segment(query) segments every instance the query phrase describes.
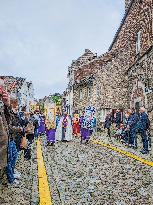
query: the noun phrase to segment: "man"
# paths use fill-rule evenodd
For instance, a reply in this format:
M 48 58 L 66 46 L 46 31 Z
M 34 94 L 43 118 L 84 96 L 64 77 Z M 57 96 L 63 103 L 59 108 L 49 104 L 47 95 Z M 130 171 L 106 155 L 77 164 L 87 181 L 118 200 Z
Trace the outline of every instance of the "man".
M 133 147 L 133 148 L 137 148 L 137 144 L 136 135 L 138 127 L 137 128 L 138 124 L 139 118 L 138 114 L 133 110 L 135 109 L 130 109 L 128 110 L 129 116 L 127 122 L 126 132 L 128 129 L 129 131 L 129 145 Z
M 143 154 L 146 154 L 150 151 L 148 150 L 149 148 L 148 149 L 149 144 L 148 146 L 149 142 L 147 133 L 147 129 L 148 130 L 150 126 L 150 122 L 148 116 L 145 111 L 145 109 L 146 108 L 142 107 L 140 109 L 140 118 L 139 122 L 138 131 L 141 135 L 143 143 L 143 150 L 141 150 L 142 155 Z

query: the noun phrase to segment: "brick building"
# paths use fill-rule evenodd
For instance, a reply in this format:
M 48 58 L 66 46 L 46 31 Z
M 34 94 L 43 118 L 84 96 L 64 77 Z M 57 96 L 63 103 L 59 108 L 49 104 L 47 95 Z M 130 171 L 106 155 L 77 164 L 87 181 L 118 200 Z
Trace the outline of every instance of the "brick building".
M 66 97 L 65 95 L 66 101 L 66 106 L 70 109 L 68 109 L 70 114 L 71 114 L 76 110 L 82 110 L 84 107 L 85 102 L 83 102 L 84 99 L 86 95 L 85 92 L 83 82 L 88 81 L 87 78 L 85 81 L 85 79 L 88 75 L 88 71 L 89 71 L 91 75 L 92 71 L 91 68 L 88 67 L 89 63 L 94 61 L 94 60 L 97 56 L 96 54 L 92 53 L 89 49 L 85 49 L 85 50 L 84 54 L 80 56 L 77 60 L 73 61 L 72 62 L 71 66 L 69 66 L 68 71 L 68 80 L 69 82 L 68 87 L 66 90 Z M 81 98 L 80 94 L 83 96 Z M 81 93 L 82 92 L 82 95 Z
M 153 80 L 153 66 L 152 68 L 153 59 L 152 44 L 153 46 L 152 14 L 152 0 L 141 1 L 139 0 L 132 0 L 130 1 L 125 1 L 126 8 L 124 17 L 118 30 L 109 49 L 109 53 L 112 53 L 112 59 L 107 63 L 101 66 L 100 70 L 98 70 L 97 83 L 101 85 L 101 89 L 102 91 L 97 110 L 108 109 L 135 107 L 137 110 L 141 105 L 145 106 L 151 119 L 153 114 L 152 108 L 153 102 L 153 88 L 152 84 Z
M 28 112 L 29 110 L 30 112 L 30 105 L 34 103 L 34 90 L 33 83 L 31 82 L 27 82 L 25 78 L 9 76 L 0 76 L 0 79 L 4 81 L 4 86 L 8 93 L 9 93 L 10 99 L 10 103 L 12 107 L 14 107 L 18 106 L 20 110 L 22 108 L 20 107 L 26 106 Z
M 73 87 L 73 105 L 76 110 L 81 110 L 88 105 L 92 105 L 96 107 L 98 122 L 103 122 L 106 114 L 110 110 L 119 108 L 122 109 L 126 109 L 130 107 L 134 107 L 137 109 L 141 106 L 145 106 L 153 124 L 153 18 L 153 0 L 125 0 L 125 13 L 122 21 L 109 48 L 108 52 L 98 57 L 93 55 L 92 58 L 82 65 L 75 65 Z

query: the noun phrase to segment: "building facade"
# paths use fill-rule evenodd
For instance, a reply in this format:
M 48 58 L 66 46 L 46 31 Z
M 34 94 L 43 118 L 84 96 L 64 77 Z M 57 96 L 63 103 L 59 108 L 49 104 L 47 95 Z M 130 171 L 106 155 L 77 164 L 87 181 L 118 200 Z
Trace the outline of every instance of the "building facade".
M 71 85 L 73 85 L 73 110 L 83 110 L 86 106 L 91 105 L 95 106 L 97 112 L 98 124 L 104 121 L 107 112 L 117 109 L 127 109 L 133 106 L 137 111 L 140 106 L 144 106 L 146 109 L 152 123 L 153 125 L 153 46 L 153 0 L 125 0 L 125 13 L 122 21 L 109 48 L 108 52 L 98 57 L 91 52 L 90 54 L 83 63 L 75 62 L 74 61 L 73 78 Z
M 27 111 L 30 111 L 31 107 L 31 106 L 34 102 L 34 88 L 32 82 L 27 82 L 25 78 L 9 76 L 0 76 L 0 79 L 4 81 L 4 87 L 9 94 L 10 98 L 10 103 L 12 107 L 14 107 L 18 106 L 20 110 L 23 106 L 26 106 Z
M 71 97 L 70 98 L 71 102 L 73 105 L 71 111 L 71 113 L 73 113 L 77 111 L 80 112 L 82 112 L 84 108 L 85 107 L 93 104 L 92 101 L 93 94 L 94 88 L 94 74 L 91 67 L 93 66 L 92 63 L 97 58 L 97 54 L 92 53 L 89 49 L 85 49 L 85 51 L 83 55 L 79 57 L 76 61 L 73 61 L 71 66 L 72 78 L 70 79 L 74 79 L 71 82 L 71 92 L 73 93 L 70 93 Z

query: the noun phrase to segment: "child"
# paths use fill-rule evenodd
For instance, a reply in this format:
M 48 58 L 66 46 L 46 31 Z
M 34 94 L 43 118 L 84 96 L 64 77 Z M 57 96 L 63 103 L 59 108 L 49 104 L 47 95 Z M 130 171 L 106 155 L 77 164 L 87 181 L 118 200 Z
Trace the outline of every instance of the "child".
M 53 146 L 55 143 L 55 135 L 56 129 L 53 129 L 52 123 L 48 120 L 47 119 L 46 126 L 46 131 L 47 141 L 47 145 L 49 145 Z
M 119 128 L 115 128 L 117 129 L 114 137 L 118 140 L 121 140 L 124 134 L 124 130 L 125 130 L 124 124 L 120 124 L 120 128 L 118 129 Z

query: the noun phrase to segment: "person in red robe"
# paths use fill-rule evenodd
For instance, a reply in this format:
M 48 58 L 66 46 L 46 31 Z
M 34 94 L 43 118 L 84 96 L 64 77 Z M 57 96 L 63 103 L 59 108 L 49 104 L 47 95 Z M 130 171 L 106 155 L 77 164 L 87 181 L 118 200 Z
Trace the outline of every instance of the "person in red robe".
M 80 121 L 79 114 L 74 114 L 73 123 L 73 135 L 77 137 L 80 137 L 80 129 L 81 125 L 80 127 Z

